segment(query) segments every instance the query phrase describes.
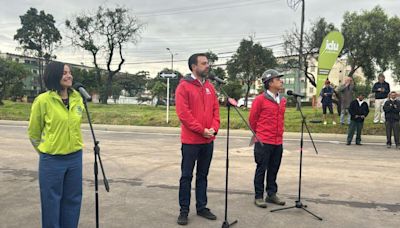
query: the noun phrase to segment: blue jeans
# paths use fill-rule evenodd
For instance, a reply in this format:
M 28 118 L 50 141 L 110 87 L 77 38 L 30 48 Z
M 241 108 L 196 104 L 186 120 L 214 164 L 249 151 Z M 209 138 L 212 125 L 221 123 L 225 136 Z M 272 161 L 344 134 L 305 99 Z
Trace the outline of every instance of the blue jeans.
M 347 124 L 350 124 L 350 118 L 351 118 L 350 114 L 348 110 L 348 108 L 343 108 L 341 109 L 340 118 L 340 122 L 341 124 L 345 124 L 345 115 L 347 115 Z
M 74 153 L 66 155 L 51 155 L 43 153 L 40 153 L 39 167 L 39 180 L 41 201 L 42 219 L 42 228 L 78 228 L 82 195 L 82 149 Z
M 266 178 L 266 193 L 270 196 L 278 192 L 278 186 L 276 182 L 277 176 L 280 166 L 282 157 L 283 149 L 283 145 L 275 145 L 265 144 L 262 147 L 260 143 L 255 143 L 254 149 L 254 153 L 255 161 L 257 165 L 255 173 L 254 183 L 255 191 L 255 199 L 263 198 L 264 190 L 264 182 Z
M 200 211 L 206 208 L 207 202 L 207 178 L 212 158 L 213 152 L 213 142 L 212 142 L 208 144 L 183 144 L 181 149 L 182 153 L 181 172 L 180 184 L 179 189 L 179 199 L 180 209 L 181 213 L 189 213 L 191 193 L 191 183 L 193 176 L 193 169 L 197 160 L 196 181 L 196 210 Z

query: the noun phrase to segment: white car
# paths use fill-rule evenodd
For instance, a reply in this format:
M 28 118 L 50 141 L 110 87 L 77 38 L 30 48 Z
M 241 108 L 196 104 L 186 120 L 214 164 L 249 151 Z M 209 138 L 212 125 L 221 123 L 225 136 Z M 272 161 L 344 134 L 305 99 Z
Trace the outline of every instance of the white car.
M 246 107 L 244 106 L 245 104 L 245 98 L 241 98 L 238 100 L 237 107 Z M 251 108 L 252 102 L 254 101 L 255 97 L 248 97 L 247 106 L 247 108 Z

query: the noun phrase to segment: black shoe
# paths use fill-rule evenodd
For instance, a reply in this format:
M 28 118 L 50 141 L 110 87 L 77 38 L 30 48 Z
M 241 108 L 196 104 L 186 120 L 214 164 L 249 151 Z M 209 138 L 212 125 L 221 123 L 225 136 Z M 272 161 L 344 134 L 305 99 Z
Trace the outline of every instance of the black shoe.
M 200 211 L 197 211 L 197 215 L 205 218 L 211 220 L 215 220 L 218 218 L 209 210 L 211 209 L 205 208 Z
M 359 142 L 357 143 L 355 144 L 357 145 L 363 145 Z
M 346 145 L 351 145 L 351 142 L 347 142 Z
M 187 225 L 188 223 L 188 214 L 186 213 L 180 213 L 179 218 L 178 216 L 177 223 L 180 225 Z
M 387 148 L 391 148 L 391 144 L 387 144 Z M 396 147 L 397 149 L 397 146 Z

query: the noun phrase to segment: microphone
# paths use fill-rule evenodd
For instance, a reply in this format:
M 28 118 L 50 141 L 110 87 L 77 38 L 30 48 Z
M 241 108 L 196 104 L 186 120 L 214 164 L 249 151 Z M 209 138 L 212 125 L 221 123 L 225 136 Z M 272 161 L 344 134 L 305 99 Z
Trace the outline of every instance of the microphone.
M 292 91 L 293 90 L 288 90 L 287 93 L 287 95 L 297 97 L 303 98 L 306 96 L 304 94 L 300 94 Z
M 81 83 L 75 83 L 73 87 L 75 90 L 79 91 L 82 97 L 86 100 L 91 100 L 91 97 L 84 87 Z
M 222 79 L 215 76 L 214 74 L 210 73 L 209 72 L 208 78 L 211 80 L 215 81 L 220 84 L 226 84 L 226 82 Z

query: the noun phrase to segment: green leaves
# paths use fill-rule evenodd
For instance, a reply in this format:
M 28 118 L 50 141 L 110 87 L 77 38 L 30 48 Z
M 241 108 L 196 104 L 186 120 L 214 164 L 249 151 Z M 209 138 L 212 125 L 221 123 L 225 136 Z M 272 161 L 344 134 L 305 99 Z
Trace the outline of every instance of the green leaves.
M 22 92 L 23 86 L 21 80 L 25 78 L 28 74 L 29 73 L 23 66 L 23 65 L 18 63 L 0 58 L 0 105 L 3 105 L 2 100 L 6 97 L 14 95 L 19 95 L 23 94 Z
M 349 55 L 349 62 L 352 66 L 352 70 L 349 76 L 351 76 L 358 67 L 362 67 L 367 81 L 371 81 L 375 79 L 377 71 L 376 65 L 382 72 L 392 67 L 396 76 L 400 79 L 400 75 L 396 69 L 400 67 L 398 63 L 400 36 L 400 21 L 398 17 L 389 18 L 385 11 L 379 6 L 377 6 L 370 11 L 364 11 L 360 14 L 353 12 L 347 12 L 344 14 L 342 26 L 342 32 L 345 38 L 345 48 Z
M 38 13 L 37 9 L 31 7 L 24 15 L 20 16 L 21 23 L 22 27 L 18 29 L 16 34 L 14 36 L 14 40 L 17 40 L 25 51 L 29 50 L 34 52 L 37 57 L 47 57 L 49 60 L 52 56 L 52 53 L 55 47 L 60 44 L 62 38 L 60 32 L 55 26 L 55 22 L 54 17 L 50 14 L 46 14 L 43 10 Z

